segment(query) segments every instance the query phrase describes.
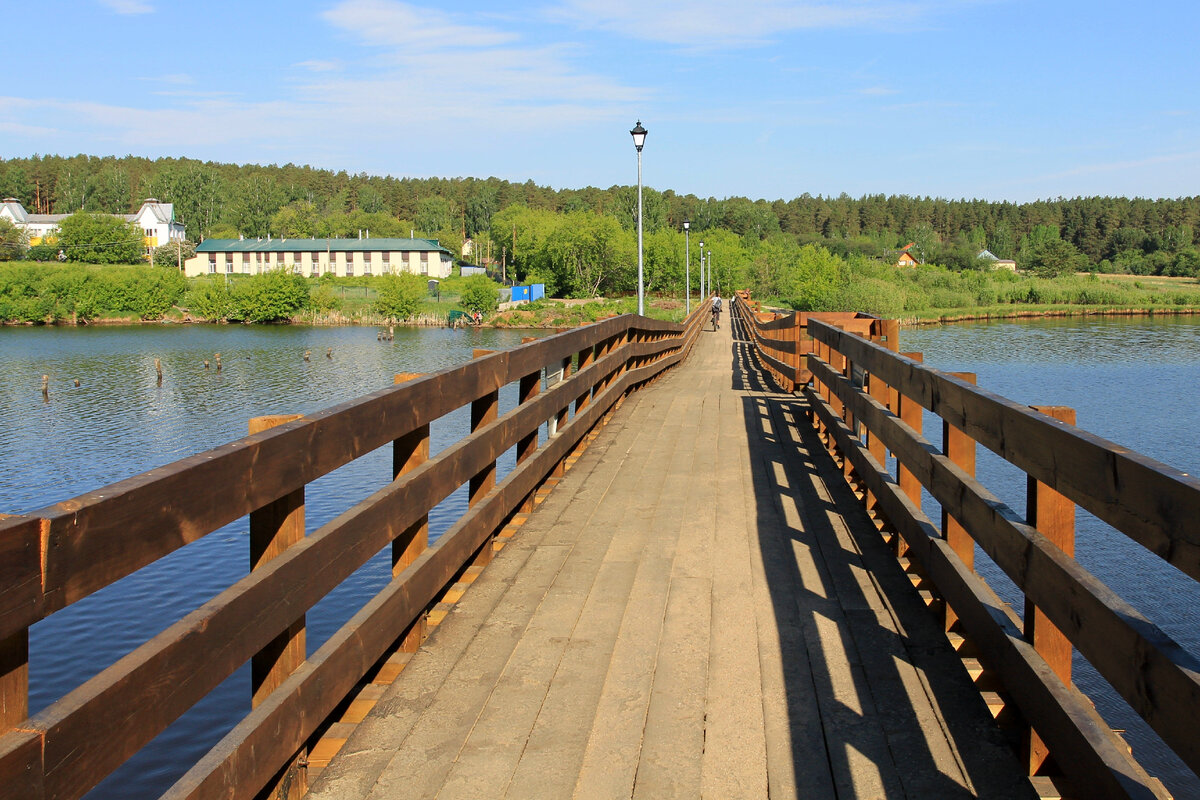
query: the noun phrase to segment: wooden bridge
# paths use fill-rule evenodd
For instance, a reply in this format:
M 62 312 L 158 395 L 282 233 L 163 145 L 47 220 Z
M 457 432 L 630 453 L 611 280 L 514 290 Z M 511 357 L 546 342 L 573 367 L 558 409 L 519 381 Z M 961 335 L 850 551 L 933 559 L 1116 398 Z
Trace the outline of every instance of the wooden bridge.
M 23 798 L 79 798 L 249 660 L 254 684 L 244 720 L 170 788 L 167 797 L 940 797 L 1166 797 L 1070 680 L 1071 651 L 1081 652 L 1194 772 L 1200 768 L 1200 663 L 1071 559 L 1074 505 L 1086 508 L 1195 579 L 1200 577 L 1200 482 L 1072 427 L 1068 409 L 1028 409 L 973 387 L 971 376 L 942 374 L 897 351 L 895 322 L 852 315 L 761 315 L 741 296 L 733 325 L 706 331 L 699 310 L 683 326 L 621 316 L 426 376 L 397 376 L 397 385 L 308 417 L 258 419 L 247 438 L 34 513 L 0 521 L 0 795 Z M 245 578 L 41 713 L 27 717 L 28 626 L 209 532 L 248 515 L 253 569 Z M 313 532 L 304 528 L 304 485 L 386 444 L 393 448 L 393 470 L 371 496 Z M 305 651 L 305 613 L 381 549 L 392 553 L 394 580 L 314 653 Z M 1028 519 L 1002 504 L 973 478 L 976 442 L 998 453 L 1030 476 Z M 1022 621 L 972 570 L 977 544 L 1014 580 L 1027 599 Z M 469 509 L 434 545 L 426 546 L 428 513 L 461 485 L 469 487 Z M 428 425 L 465 405 L 472 413 L 462 439 L 431 457 Z M 943 419 L 940 447 L 922 437 L 922 408 Z M 921 511 L 922 488 L 944 509 L 936 523 Z M 512 383 L 519 402 L 501 415 L 499 390 Z M 518 465 L 499 477 L 496 459 L 512 449 Z

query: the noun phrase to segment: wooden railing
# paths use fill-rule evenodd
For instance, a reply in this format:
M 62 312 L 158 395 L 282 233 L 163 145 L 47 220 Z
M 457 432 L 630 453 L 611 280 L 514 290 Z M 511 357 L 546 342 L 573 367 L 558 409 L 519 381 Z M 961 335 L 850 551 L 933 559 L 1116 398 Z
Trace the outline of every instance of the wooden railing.
M 0 794 L 7 798 L 79 798 L 248 661 L 252 662 L 253 710 L 170 790 L 167 797 L 251 797 L 265 788 L 295 798 L 304 790 L 305 745 L 358 682 L 393 650 L 419 641 L 426 612 L 465 568 L 489 560 L 494 534 L 524 508 L 625 395 L 686 357 L 705 318 L 698 310 L 683 326 L 627 315 L 479 357 L 469 363 L 424 376 L 398 375 L 396 385 L 309 416 L 258 419 L 251 436 L 35 512 L 0 520 Z M 250 574 L 43 711 L 28 719 L 28 629 L 38 621 L 224 525 L 249 516 L 253 568 Z M 304 487 L 321 476 L 390 443 L 393 447 L 393 475 L 379 477 L 382 489 L 305 536 Z M 390 543 L 394 579 L 310 657 L 305 656 L 304 631 L 306 611 Z M 431 547 L 425 548 L 427 514 L 464 484 L 470 488 L 469 510 Z M 429 423 L 465 406 L 471 409 L 470 434 L 430 458 Z M 517 383 L 520 404 L 498 416 L 499 390 Z M 515 447 L 517 466 L 497 482 L 497 457 Z M 543 373 L 566 378 L 543 388 Z M 539 428 L 549 420 L 552 434 L 539 440 Z
M 1194 579 L 1200 578 L 1200 480 L 1076 428 L 1072 409 L 1023 406 L 974 386 L 974 375 L 944 373 L 922 365 L 920 353 L 898 354 L 896 320 L 862 319 L 830 322 L 808 317 L 806 328 L 814 344 L 806 360 L 814 383 L 802 386 L 816 427 L 884 536 L 939 614 L 967 661 L 977 658 L 985 673 L 980 683 L 997 682 L 1004 718 L 1018 726 L 1019 754 L 1031 776 L 1048 775 L 1072 797 L 1168 797 L 1167 791 L 1136 762 L 1126 745 L 1071 682 L 1072 649 L 1077 650 L 1193 771 L 1200 774 L 1200 661 L 1073 560 L 1075 506 L 1085 509 Z M 977 442 L 1027 474 L 1029 504 L 1026 518 L 1003 503 L 973 477 Z M 1025 595 L 1023 620 L 1001 601 L 973 568 L 976 543 Z M 764 330 L 744 297 L 735 300 L 736 313 L 757 341 Z M 923 408 L 941 418 L 941 449 L 922 436 Z M 922 488 L 941 506 L 943 518 L 936 525 L 921 510 Z M 895 474 L 888 472 L 886 455 L 895 457 Z

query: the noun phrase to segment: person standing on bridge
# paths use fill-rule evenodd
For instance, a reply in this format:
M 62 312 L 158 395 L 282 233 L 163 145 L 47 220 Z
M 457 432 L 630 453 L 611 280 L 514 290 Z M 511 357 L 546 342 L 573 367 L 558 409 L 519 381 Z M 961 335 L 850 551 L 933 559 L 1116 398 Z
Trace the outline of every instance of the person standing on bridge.
M 720 295 L 715 295 L 712 301 L 712 312 L 713 330 L 715 331 L 719 329 L 719 320 L 722 308 L 722 301 Z

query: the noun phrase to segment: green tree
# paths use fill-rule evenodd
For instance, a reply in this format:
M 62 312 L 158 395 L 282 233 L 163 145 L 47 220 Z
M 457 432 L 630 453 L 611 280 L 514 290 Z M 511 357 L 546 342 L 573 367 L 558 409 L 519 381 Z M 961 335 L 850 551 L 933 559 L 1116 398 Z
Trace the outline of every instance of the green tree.
M 0 261 L 16 260 L 23 257 L 27 249 L 27 236 L 24 230 L 16 226 L 7 219 L 0 219 Z
M 276 269 L 236 281 L 232 289 L 233 310 L 229 317 L 256 323 L 280 322 L 289 320 L 309 304 L 309 287 L 304 278 L 286 269 Z
M 459 303 L 469 311 L 490 312 L 498 308 L 499 296 L 499 287 L 495 282 L 483 275 L 474 275 L 463 279 Z
M 212 166 L 198 163 L 172 162 L 163 167 L 150 182 L 150 194 L 162 202 L 173 204 L 175 219 L 184 224 L 189 238 L 198 241 L 213 235 L 212 227 L 216 225 L 227 197 L 227 188 L 220 174 Z
M 449 226 L 454 216 L 450 202 L 442 197 L 435 196 L 422 199 L 418 205 L 415 221 L 416 227 L 419 231 L 425 234 L 430 234 Z
M 634 235 L 622 228 L 614 217 L 578 212 L 564 216 L 555 230 L 545 241 L 546 265 L 554 280 L 552 293 L 580 297 L 596 297 L 602 292 L 618 291 L 627 292 L 635 290 L 636 241 Z
M 196 281 L 184 299 L 184 303 L 190 312 L 203 319 L 217 321 L 227 319 L 234 311 L 234 301 L 224 276 L 203 277 Z
M 227 220 L 232 224 L 245 236 L 265 238 L 270 234 L 271 219 L 284 203 L 285 197 L 276 180 L 264 174 L 252 174 L 237 184 L 226 207 Z
M 428 282 L 420 276 L 408 273 L 379 276 L 376 280 L 375 285 L 378 295 L 375 305 L 377 311 L 389 319 L 401 320 L 413 316 L 428 293 Z
M 152 262 L 154 266 L 179 268 L 180 263 L 185 262 L 194 256 L 196 251 L 196 244 L 188 241 L 169 242 L 155 248 L 152 253 Z
M 1023 265 L 1040 277 L 1051 278 L 1085 270 L 1087 266 L 1087 259 L 1073 245 L 1058 238 L 1053 238 L 1031 245 L 1029 249 L 1023 252 Z
M 142 232 L 136 224 L 108 214 L 83 212 L 76 212 L 60 223 L 56 244 L 64 253 L 67 260 L 98 264 L 137 263 L 142 260 L 143 244 Z
M 465 234 L 469 237 L 475 237 L 478 233 L 489 230 L 492 218 L 497 209 L 497 189 L 486 184 L 478 184 L 466 202 L 464 212 L 464 222 Z

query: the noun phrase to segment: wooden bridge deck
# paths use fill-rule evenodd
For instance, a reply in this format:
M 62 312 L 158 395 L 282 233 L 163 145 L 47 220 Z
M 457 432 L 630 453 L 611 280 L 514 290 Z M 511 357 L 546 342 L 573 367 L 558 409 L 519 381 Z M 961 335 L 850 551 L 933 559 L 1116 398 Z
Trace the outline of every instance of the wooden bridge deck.
M 792 425 L 805 401 L 770 390 L 745 366 L 745 345 L 726 328 L 703 336 L 687 362 L 650 389 L 631 395 L 556 488 L 441 623 L 315 783 L 311 798 L 661 797 L 1031 797 L 1034 793 L 946 638 L 806 427 Z

